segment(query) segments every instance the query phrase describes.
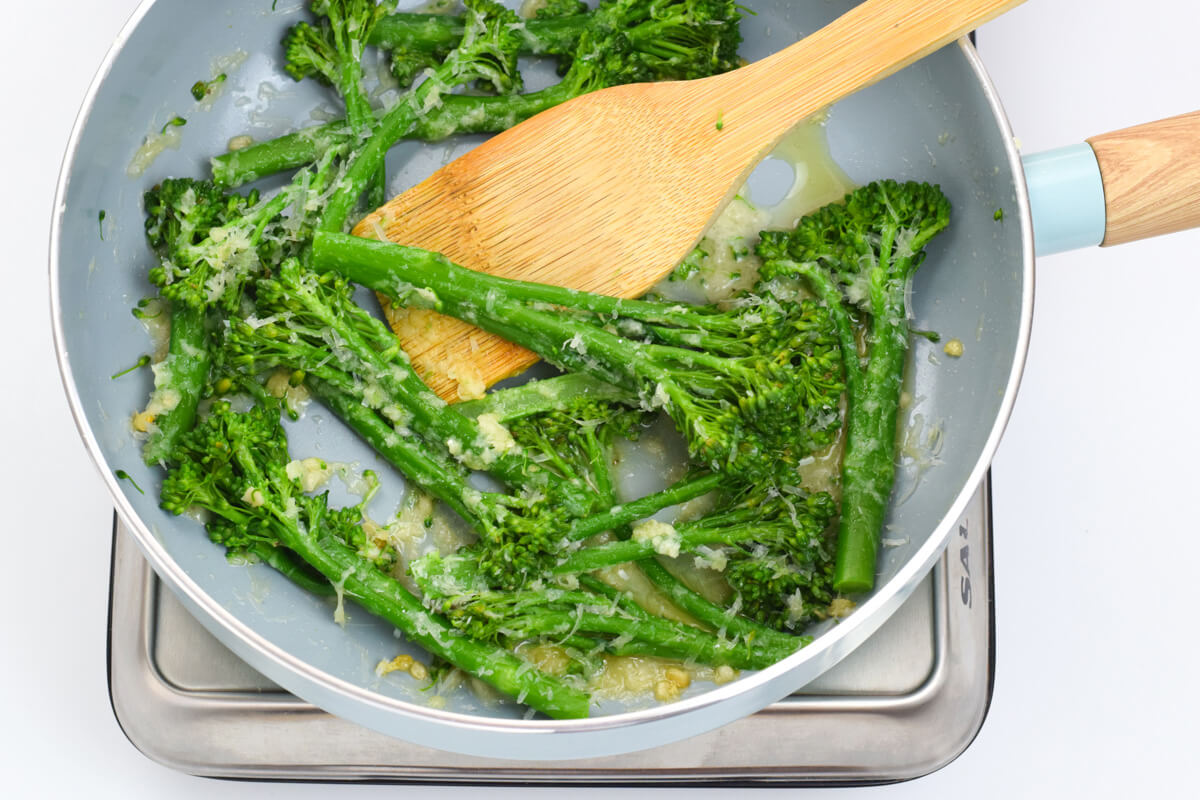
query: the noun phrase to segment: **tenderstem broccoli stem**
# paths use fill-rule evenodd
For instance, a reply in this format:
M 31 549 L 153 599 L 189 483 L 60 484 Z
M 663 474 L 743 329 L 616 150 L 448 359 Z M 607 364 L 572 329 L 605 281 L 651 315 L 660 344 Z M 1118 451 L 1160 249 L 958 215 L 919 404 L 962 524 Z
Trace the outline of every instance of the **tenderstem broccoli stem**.
M 143 457 L 147 465 L 170 461 L 172 451 L 179 437 L 191 429 L 195 421 L 197 408 L 207 379 L 211 362 L 211 353 L 208 345 L 204 310 L 178 302 L 171 305 L 171 328 L 166 361 L 160 372 L 163 386 L 156 386 L 156 391 L 172 391 L 177 399 L 172 408 L 157 415 L 154 421 L 154 428 L 144 446 Z
M 469 417 L 476 417 L 486 413 L 495 414 L 499 422 L 506 423 L 526 417 L 562 408 L 568 402 L 585 398 L 636 404 L 636 399 L 627 392 L 583 373 L 568 373 L 517 386 L 492 391 L 483 398 L 457 403 L 451 407 L 459 413 Z
M 857 391 L 847 396 L 846 429 L 842 470 L 843 482 L 836 562 L 833 585 L 836 591 L 846 593 L 869 591 L 874 584 L 880 532 L 887 510 L 895 474 L 896 426 L 907 347 L 907 329 L 899 336 L 887 328 L 887 319 L 904 318 L 875 315 L 869 359 Z M 847 357 L 857 359 L 857 353 L 852 353 Z
M 311 593 L 323 596 L 330 596 L 335 593 L 331 585 L 320 575 L 315 576 L 302 566 L 303 562 L 299 563 L 285 551 L 266 542 L 255 542 L 251 548 L 254 555 L 275 569 L 301 588 Z
M 636 644 L 639 654 L 695 661 L 715 665 L 725 665 L 749 669 L 763 668 L 777 662 L 781 656 L 774 642 L 755 643 L 735 642 L 687 625 L 648 615 L 632 615 L 560 610 L 551 608 L 531 608 L 517 618 L 503 621 L 505 629 L 520 638 L 553 637 L 557 635 L 577 633 L 632 637 L 630 645 Z
M 407 274 L 415 275 L 437 291 L 466 283 L 478 296 L 485 297 L 490 290 L 503 297 L 527 303 L 574 308 L 605 316 L 626 316 L 648 322 L 669 322 L 691 318 L 685 313 L 673 312 L 671 306 L 660 303 L 619 298 L 547 284 L 518 281 L 460 267 L 438 252 L 392 243 L 381 243 L 348 236 L 334 236 L 321 233 L 314 240 L 314 254 L 320 252 L 315 267 L 320 271 L 334 270 L 365 286 L 393 296 L 404 286 Z
M 457 46 L 464 32 L 462 17 L 444 15 L 398 12 L 382 18 L 372 30 L 368 43 L 385 50 L 430 53 L 449 50 Z M 590 18 L 589 13 L 554 18 L 526 20 L 521 32 L 523 52 L 534 55 L 552 55 L 573 52 Z
M 434 458 L 422 447 L 416 445 L 412 440 L 398 435 L 384 419 L 353 396 L 339 390 L 330 383 L 311 376 L 305 381 L 313 394 L 406 477 L 443 502 L 465 519 L 471 520 L 475 517 L 462 499 L 463 491 L 467 486 L 465 474 L 445 461 Z
M 807 637 L 793 637 L 734 613 L 729 609 L 713 603 L 685 585 L 654 558 L 640 560 L 638 565 L 649 580 L 677 606 L 702 623 L 716 630 L 751 641 L 769 640 L 790 653 L 807 643 Z
M 298 168 L 317 161 L 321 155 L 332 147 L 341 145 L 352 139 L 344 119 L 334 123 L 308 128 L 264 142 L 254 144 L 214 157 L 209 161 L 214 181 L 226 187 L 233 187 L 292 168 Z
M 653 556 L 656 552 L 651 542 L 626 539 L 575 551 L 551 570 L 556 574 L 569 574 L 592 571 L 628 562 L 638 561 Z M 700 546 L 734 544 L 751 539 L 760 531 L 754 527 L 709 529 L 682 527 L 678 530 L 680 552 L 689 552 Z
M 488 276 L 456 265 L 438 253 L 319 230 L 314 238 L 312 266 L 318 271 L 335 271 L 362 285 L 404 303 L 413 300 L 407 279 L 432 290 L 438 299 L 435 308 L 530 349 L 557 366 L 586 373 L 637 394 L 648 381 L 666 384 L 668 393 L 674 395 L 674 382 L 666 370 L 644 355 L 656 352 L 655 346 L 633 343 L 588 323 L 535 309 L 508 295 L 499 282 L 496 291 L 489 291 Z M 696 351 L 689 356 L 695 362 L 724 364 Z M 486 309 L 481 309 L 478 299 L 486 296 Z M 672 396 L 672 401 L 683 402 L 684 398 Z
M 642 618 L 648 618 L 652 615 L 634 601 L 629 593 L 621 590 L 590 575 L 579 575 L 578 582 L 581 587 L 589 591 L 609 599 L 615 607 L 633 617 Z
M 661 491 L 624 504 L 618 504 L 607 512 L 595 515 L 576 521 L 568 530 L 565 538 L 569 541 L 580 541 L 607 530 L 612 530 L 647 517 L 664 508 L 683 503 L 717 490 L 729 482 L 723 476 L 714 473 L 684 479 Z
M 442 105 L 414 121 L 411 128 L 398 138 L 437 143 L 455 134 L 492 134 L 505 130 L 544 110 L 564 102 L 578 94 L 561 83 L 544 89 L 524 94 L 496 96 L 444 95 Z M 295 169 L 314 162 L 328 149 L 352 140 L 345 120 L 337 120 L 242 148 L 210 159 L 213 179 L 224 186 L 233 187 L 289 169 Z
M 352 211 L 379 168 L 383 165 L 388 149 L 410 131 L 420 115 L 417 109 L 423 109 L 428 101 L 448 90 L 449 84 L 438 74 L 434 74 L 402 99 L 400 103 L 383 116 L 370 138 L 365 143 L 350 164 L 322 213 L 315 230 L 340 232 L 344 229 Z
M 532 668 L 526 662 L 497 646 L 464 637 L 443 619 L 425 609 L 419 600 L 397 581 L 384 574 L 333 537 L 301 533 L 296 527 L 282 525 L 278 527 L 281 541 L 369 612 L 386 620 L 402 632 L 408 640 L 486 682 L 502 692 L 554 718 L 580 718 L 588 715 L 589 700 L 586 694 L 551 676 Z

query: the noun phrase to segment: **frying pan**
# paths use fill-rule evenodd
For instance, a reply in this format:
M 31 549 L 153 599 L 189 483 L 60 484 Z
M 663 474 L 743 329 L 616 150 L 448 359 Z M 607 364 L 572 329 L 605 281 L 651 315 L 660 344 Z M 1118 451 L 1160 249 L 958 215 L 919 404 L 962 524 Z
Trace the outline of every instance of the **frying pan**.
M 272 11 L 269 3 L 194 4 L 175 0 L 148 0 L 139 7 L 111 50 L 90 89 L 67 148 L 53 217 L 50 254 L 53 324 L 63 381 L 77 425 L 122 518 L 161 579 L 214 635 L 250 665 L 296 695 L 357 723 L 425 745 L 474 755 L 540 759 L 593 757 L 641 749 L 685 738 L 762 708 L 819 675 L 863 642 L 901 604 L 936 559 L 991 460 L 1016 395 L 1032 317 L 1034 237 L 1025 173 L 997 97 L 970 43 L 963 40 L 834 107 L 826 124 L 833 158 L 858 183 L 882 177 L 937 181 L 955 206 L 950 229 L 934 243 L 912 289 L 913 326 L 964 340 L 967 354 L 952 361 L 924 339 L 914 341 L 908 379 L 912 398 L 904 425 L 919 417 L 939 425 L 945 442 L 936 466 L 920 475 L 902 470 L 875 590 L 843 621 L 819 631 L 815 642 L 781 663 L 722 686 L 694 684 L 677 703 L 641 708 L 605 701 L 588 720 L 525 719 L 521 709 L 457 690 L 436 710 L 412 683 L 376 677 L 375 663 L 412 650 L 385 624 L 353 609 L 344 628 L 334 623 L 330 607 L 263 566 L 231 567 L 195 521 L 171 516 L 157 507 L 158 472 L 143 466 L 128 420 L 149 395 L 150 378 L 143 370 L 117 380 L 109 378 L 149 348 L 146 332 L 129 310 L 151 290 L 144 276 L 152 260 L 142 232 L 141 191 L 164 176 L 206 174 L 206 160 L 239 134 L 268 138 L 308 123 L 324 95 L 283 75 L 274 45 L 285 28 L 303 14 L 299 5 Z M 1030 167 L 1039 187 L 1039 248 L 1044 252 L 1099 242 L 1105 229 L 1095 205 L 1098 183 L 1085 151 L 1075 150 Z M 758 59 L 824 24 L 854 3 L 753 0 L 754 15 L 743 22 L 745 58 Z M 316 406 L 290 432 L 293 453 L 376 467 L 374 455 Z M 401 143 L 390 156 L 391 190 L 400 191 L 473 143 L 463 140 L 443 148 Z M 140 177 L 129 177 L 126 166 L 145 135 L 178 114 L 187 118 L 180 149 L 165 151 Z M 213 61 L 241 51 L 249 55 L 230 74 L 226 93 L 209 111 L 195 111 L 188 90 L 197 79 L 212 77 Z M 392 491 L 374 502 L 396 502 L 402 483 L 396 479 Z M 1064 182 L 1062 164 L 1083 166 Z M 1069 217 L 1090 201 L 1092 211 Z

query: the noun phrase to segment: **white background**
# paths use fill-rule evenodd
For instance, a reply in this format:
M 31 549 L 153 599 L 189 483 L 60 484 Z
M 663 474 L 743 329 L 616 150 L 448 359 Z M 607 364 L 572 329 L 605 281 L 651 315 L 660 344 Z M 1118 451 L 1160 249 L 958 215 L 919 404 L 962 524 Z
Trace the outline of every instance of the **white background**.
M 1200 555 L 1196 506 L 1200 423 L 1195 324 L 1200 312 L 1200 233 L 1184 233 L 1133 245 L 1054 256 L 1040 262 L 1033 341 L 1020 399 L 994 467 L 997 646 L 995 692 L 989 716 L 976 742 L 951 765 L 918 781 L 887 787 L 827 791 L 840 797 L 1183 796 L 1194 777 L 1199 706 L 1195 575 Z M 568 790 L 353 787 L 220 783 L 178 774 L 148 761 L 127 742 L 113 718 L 106 690 L 106 609 L 111 507 L 75 430 L 60 388 L 50 337 L 46 255 L 54 182 L 73 118 L 102 57 L 136 0 L 77 0 L 64 4 L 8 3 L 0 59 L 3 267 L 4 390 L 0 395 L 4 505 L 2 602 L 5 645 L 0 650 L 0 793 L 7 797 L 251 797 L 347 794 L 358 796 L 565 796 Z M 1200 53 L 1194 41 L 1200 14 L 1179 0 L 1033 0 L 980 32 L 980 46 L 1026 153 L 1076 141 L 1096 133 L 1200 108 Z M 581 794 L 600 799 L 613 793 L 594 789 Z M 734 797 L 733 792 L 711 791 L 705 797 Z

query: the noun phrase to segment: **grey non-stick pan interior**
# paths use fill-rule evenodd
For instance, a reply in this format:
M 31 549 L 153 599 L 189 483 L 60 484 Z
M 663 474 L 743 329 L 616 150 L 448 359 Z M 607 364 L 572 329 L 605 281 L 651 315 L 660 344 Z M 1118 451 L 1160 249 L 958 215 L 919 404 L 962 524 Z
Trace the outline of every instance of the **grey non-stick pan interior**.
M 145 369 L 118 380 L 109 378 L 149 349 L 147 334 L 130 309 L 152 290 L 145 276 L 152 259 L 143 235 L 141 194 L 164 176 L 206 176 L 208 158 L 238 134 L 264 139 L 314 122 L 314 109 L 329 101 L 316 90 L 284 76 L 277 44 L 283 30 L 306 12 L 296 2 L 273 9 L 270 0 L 222 4 L 149 0 L 138 9 L 100 69 L 71 138 L 60 181 L 51 245 L 52 304 L 63 379 L 78 426 L 120 513 L 156 571 L 202 623 L 244 660 L 286 688 L 340 716 L 399 737 L 459 752 L 498 757 L 571 758 L 630 751 L 684 738 L 762 708 L 829 668 L 873 632 L 918 582 L 941 551 L 954 520 L 985 472 L 1013 400 L 1030 324 L 1033 246 L 1024 183 L 1012 137 L 987 77 L 969 43 L 954 44 L 832 108 L 826 125 L 833 158 L 857 183 L 883 177 L 936 181 L 953 203 L 952 225 L 932 246 L 912 288 L 913 325 L 964 341 L 965 356 L 949 360 L 935 344 L 917 337 L 912 346 L 906 425 L 918 418 L 941 428 L 943 443 L 934 463 L 901 468 L 876 588 L 847 619 L 819 630 L 815 643 L 768 669 L 720 686 L 697 682 L 675 703 L 634 708 L 611 702 L 595 708 L 591 719 L 562 722 L 528 717 L 517 706 L 482 700 L 464 688 L 450 695 L 444 708 L 433 709 L 415 682 L 377 677 L 375 665 L 408 649 L 389 626 L 352 607 L 344 628 L 335 623 L 329 602 L 308 595 L 264 566 L 232 566 L 194 520 L 164 513 L 155 502 L 161 474 L 143 465 L 129 423 L 150 392 L 150 377 Z M 854 5 L 846 1 L 747 0 L 743 55 L 753 61 L 781 48 Z M 382 469 L 373 455 L 326 412 L 315 405 L 291 431 L 292 451 Z M 391 191 L 399 192 L 478 140 L 463 140 L 444 146 L 401 144 L 390 157 Z M 138 177 L 126 174 L 132 155 L 147 134 L 178 114 L 187 118 L 178 149 L 167 149 Z M 237 55 L 227 89 L 209 111 L 196 110 L 189 92 L 194 81 L 211 76 L 214 60 Z M 380 503 L 394 503 L 402 492 L 402 481 L 392 472 Z M 116 470 L 125 470 L 134 481 L 118 480 Z

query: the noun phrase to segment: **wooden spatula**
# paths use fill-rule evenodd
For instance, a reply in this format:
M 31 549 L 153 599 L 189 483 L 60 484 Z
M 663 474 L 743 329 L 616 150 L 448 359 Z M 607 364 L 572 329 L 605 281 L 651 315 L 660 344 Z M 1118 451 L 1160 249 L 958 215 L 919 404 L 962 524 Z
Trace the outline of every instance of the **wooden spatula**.
M 641 296 L 685 257 L 752 169 L 794 124 L 930 53 L 1021 2 L 1017 0 L 868 0 L 812 35 L 763 60 L 722 75 L 691 81 L 620 86 L 575 98 L 490 139 L 377 210 L 357 226 L 354 233 L 440 251 L 458 264 L 500 275 L 627 297 Z M 392 309 L 393 326 L 426 382 L 448 401 L 478 395 L 487 386 L 536 362 L 534 354 L 468 325 L 435 314 Z

